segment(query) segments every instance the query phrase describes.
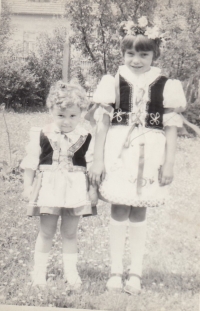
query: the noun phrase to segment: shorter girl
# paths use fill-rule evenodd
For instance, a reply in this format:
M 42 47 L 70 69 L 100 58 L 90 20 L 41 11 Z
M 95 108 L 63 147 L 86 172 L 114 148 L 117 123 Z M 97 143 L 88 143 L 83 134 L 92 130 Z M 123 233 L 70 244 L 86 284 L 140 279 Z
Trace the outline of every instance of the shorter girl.
M 21 166 L 24 170 L 24 196 L 29 198 L 28 212 L 28 216 L 40 216 L 40 228 L 35 247 L 34 261 L 35 263 L 32 275 L 33 285 L 46 285 L 46 271 L 49 254 L 52 244 L 52 240 L 56 231 L 58 218 L 61 216 L 61 231 L 63 246 L 63 252 L 64 274 L 65 279 L 73 289 L 79 288 L 82 283 L 76 267 L 77 259 L 77 231 L 80 215 L 88 214 L 91 215 L 92 211 L 91 203 L 89 199 L 86 171 L 86 158 L 89 163 L 91 156 L 91 134 L 80 125 L 82 110 L 86 109 L 87 105 L 87 99 L 84 90 L 78 85 L 71 82 L 66 84 L 60 81 L 52 85 L 47 101 L 47 105 L 53 117 L 54 122 L 45 126 L 41 129 L 35 127 L 30 130 L 30 142 L 27 147 L 27 155 L 22 162 Z

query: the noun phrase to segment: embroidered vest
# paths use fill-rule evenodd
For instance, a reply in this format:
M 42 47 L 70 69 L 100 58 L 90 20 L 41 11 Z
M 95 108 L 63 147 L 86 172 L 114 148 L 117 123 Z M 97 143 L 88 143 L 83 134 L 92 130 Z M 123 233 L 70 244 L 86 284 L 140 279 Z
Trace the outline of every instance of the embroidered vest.
M 163 76 L 159 76 L 153 83 L 149 85 L 149 95 L 150 101 L 146 105 L 146 111 L 147 113 L 145 121 L 145 127 L 158 129 L 163 130 L 163 115 L 164 111 L 163 100 L 163 92 L 164 88 L 167 78 Z M 112 125 L 129 125 L 129 120 L 132 109 L 132 97 L 134 90 L 133 86 L 125 79 L 119 74 L 119 87 L 120 103 L 119 108 L 115 109 L 115 104 L 113 105 L 114 111 L 114 115 L 118 116 L 117 115 L 120 108 L 121 113 L 119 117 L 114 117 L 112 121 Z
M 91 134 L 89 134 L 85 136 L 80 136 L 80 137 L 76 143 L 69 148 L 67 155 L 68 161 L 71 165 L 69 166 L 79 166 L 86 167 L 86 164 L 85 155 L 88 149 L 91 139 Z M 41 152 L 40 156 L 39 165 L 52 165 L 53 159 L 53 149 L 47 136 L 41 130 L 40 137 L 40 142 Z

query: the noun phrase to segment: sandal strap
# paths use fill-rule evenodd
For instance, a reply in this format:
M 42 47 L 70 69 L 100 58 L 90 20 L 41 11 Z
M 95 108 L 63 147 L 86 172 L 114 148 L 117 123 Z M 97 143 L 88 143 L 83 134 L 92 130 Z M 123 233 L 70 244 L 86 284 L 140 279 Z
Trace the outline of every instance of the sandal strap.
M 141 281 L 141 276 L 137 274 L 133 273 L 130 273 L 129 276 L 129 278 L 133 276 L 134 277 L 136 277 L 140 279 Z
M 117 277 L 122 277 L 122 274 L 120 273 L 112 273 L 111 272 L 110 277 L 119 276 Z

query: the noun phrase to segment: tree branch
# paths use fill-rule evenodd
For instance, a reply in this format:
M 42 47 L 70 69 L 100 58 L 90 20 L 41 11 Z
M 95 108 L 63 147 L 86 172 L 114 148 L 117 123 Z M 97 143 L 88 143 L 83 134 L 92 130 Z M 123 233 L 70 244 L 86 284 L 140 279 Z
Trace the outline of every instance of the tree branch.
M 87 35 L 85 30 L 84 27 L 81 27 L 82 36 L 86 49 L 88 52 L 93 62 L 96 62 L 96 59 L 91 49 L 87 40 Z
M 118 5 L 120 9 L 123 19 L 127 20 L 127 18 L 124 13 L 121 2 L 120 5 L 118 2 Z
M 136 4 L 134 12 L 135 18 L 137 13 L 137 12 L 141 4 L 141 1 L 143 0 L 138 0 L 140 1 L 136 1 Z

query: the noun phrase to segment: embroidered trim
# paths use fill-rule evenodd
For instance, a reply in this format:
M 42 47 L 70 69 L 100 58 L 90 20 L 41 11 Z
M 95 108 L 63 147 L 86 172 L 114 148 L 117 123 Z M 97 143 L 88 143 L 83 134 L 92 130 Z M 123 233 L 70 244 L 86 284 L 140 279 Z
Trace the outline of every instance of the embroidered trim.
M 68 167 L 68 171 L 73 171 L 73 166 L 74 168 L 72 159 L 73 157 L 75 152 L 80 149 L 85 142 L 88 136 L 88 135 L 84 136 L 81 136 L 76 143 L 69 148 L 67 152 L 67 159 Z
M 164 76 L 162 75 L 160 75 L 149 85 L 148 90 L 148 100 L 146 104 L 146 111 L 145 126 L 147 128 L 149 128 L 148 122 L 147 122 L 149 115 L 149 107 L 151 100 L 151 90 L 153 85 L 155 85 L 160 78 Z M 160 130 L 162 130 L 161 128 Z
M 154 125 L 154 123 L 157 125 L 161 124 L 160 123 L 160 121 L 158 120 L 160 117 L 160 115 L 157 111 L 156 114 L 150 113 L 150 119 L 151 117 L 150 124 L 153 125 Z
M 121 108 L 120 107 L 115 113 L 114 111 L 113 118 L 114 120 L 116 117 L 117 122 L 121 122 L 123 120 L 121 116 L 128 113 L 124 112 L 123 113 Z

